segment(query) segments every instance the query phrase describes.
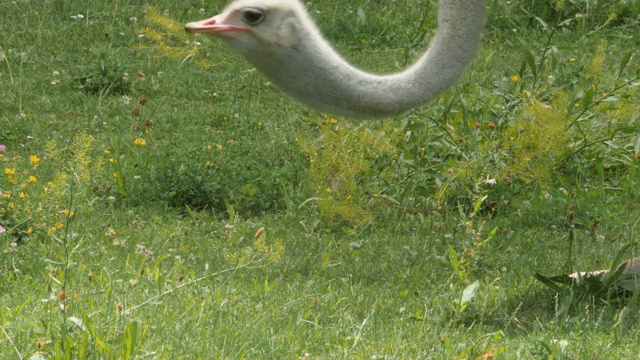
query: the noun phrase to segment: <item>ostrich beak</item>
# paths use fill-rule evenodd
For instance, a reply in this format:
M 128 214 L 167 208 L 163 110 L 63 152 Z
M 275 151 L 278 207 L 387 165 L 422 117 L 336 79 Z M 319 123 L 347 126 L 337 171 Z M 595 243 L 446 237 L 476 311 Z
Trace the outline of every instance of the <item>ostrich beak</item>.
M 195 22 L 191 22 L 185 25 L 185 30 L 190 33 L 197 33 L 197 32 L 220 36 L 228 32 L 248 32 L 251 30 L 249 28 L 241 26 L 224 24 L 223 19 L 221 15 L 217 15 L 211 18 Z

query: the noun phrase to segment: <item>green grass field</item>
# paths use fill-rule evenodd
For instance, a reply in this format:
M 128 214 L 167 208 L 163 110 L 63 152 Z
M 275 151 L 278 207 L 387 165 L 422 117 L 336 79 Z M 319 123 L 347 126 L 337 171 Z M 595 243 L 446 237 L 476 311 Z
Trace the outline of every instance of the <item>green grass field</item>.
M 547 286 L 533 277 L 537 273 L 550 276 L 607 268 L 638 255 L 640 220 L 640 6 L 637 2 L 547 1 L 489 1 L 483 44 L 477 58 L 458 84 L 434 102 L 392 120 L 369 123 L 330 118 L 293 101 L 217 40 L 183 33 L 181 24 L 213 15 L 225 7 L 222 1 L 77 2 L 19 0 L 0 2 L 0 340 L 0 359 L 499 359 L 628 359 L 640 357 L 640 299 L 634 286 L 621 296 L 616 281 L 610 286 Z M 358 66 L 380 72 L 401 70 L 424 50 L 434 33 L 436 1 L 334 1 L 320 0 L 307 5 L 331 44 Z

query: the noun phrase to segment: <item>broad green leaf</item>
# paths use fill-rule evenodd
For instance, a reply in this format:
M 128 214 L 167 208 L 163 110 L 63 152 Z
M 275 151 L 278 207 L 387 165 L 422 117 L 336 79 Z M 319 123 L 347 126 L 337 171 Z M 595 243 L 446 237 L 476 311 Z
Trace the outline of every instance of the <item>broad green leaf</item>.
M 553 290 L 557 292 L 562 292 L 565 290 L 557 284 L 553 279 L 553 277 L 546 276 L 539 273 L 534 273 L 534 278 L 541 282 Z
M 544 20 L 539 17 L 535 16 L 537 17 L 535 17 L 536 19 L 541 25 L 545 31 L 548 30 L 548 25 Z
M 91 336 L 91 337 L 95 339 L 96 335 L 95 331 L 95 327 L 90 317 L 86 314 L 84 314 L 83 319 L 83 323 L 86 327 L 87 330 Z
M 533 54 L 529 49 L 525 49 L 525 58 L 528 65 L 531 69 L 534 75 L 538 74 L 537 73 L 537 67 L 535 63 L 535 58 Z
M 358 22 L 360 25 L 363 25 L 367 23 L 367 19 L 364 11 L 360 6 L 357 10 L 357 14 Z
M 77 327 L 84 331 L 86 331 L 88 330 L 86 325 L 83 322 L 83 320 L 73 316 L 66 318 L 67 321 L 72 323 L 73 324 Z
M 640 289 L 640 279 L 625 279 L 627 280 L 623 280 L 618 283 L 618 286 L 628 291 L 636 291 Z
M 621 77 L 623 72 L 627 65 L 633 55 L 633 51 L 629 51 L 623 55 L 620 61 L 619 68 L 617 76 L 619 78 Z
M 479 198 L 475 201 L 474 208 L 473 212 L 476 213 L 484 201 L 489 196 L 487 195 L 486 195 Z
M 476 280 L 475 282 L 469 285 L 464 289 L 460 300 L 460 304 L 461 306 L 469 302 L 474 300 L 476 296 L 477 290 L 479 286 L 479 282 Z
M 594 86 L 590 86 L 584 93 L 583 97 L 582 98 L 582 104 L 584 108 L 587 108 L 592 105 L 595 90 Z
M 133 358 L 136 350 L 138 334 L 138 322 L 132 320 L 128 325 L 125 331 L 123 340 L 122 359 L 128 360 Z
M 465 276 L 464 275 L 460 270 L 460 265 L 457 252 L 456 251 L 453 247 L 449 246 L 449 258 L 451 262 L 452 266 L 458 275 L 460 279 L 464 281 L 465 280 Z

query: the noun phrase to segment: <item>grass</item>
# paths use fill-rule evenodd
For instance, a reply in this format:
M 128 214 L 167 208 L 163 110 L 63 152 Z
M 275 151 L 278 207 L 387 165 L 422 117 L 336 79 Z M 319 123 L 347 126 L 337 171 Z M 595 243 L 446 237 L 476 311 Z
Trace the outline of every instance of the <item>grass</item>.
M 556 293 L 535 279 L 533 274 L 556 275 L 610 267 L 619 250 L 630 244 L 625 258 L 637 256 L 640 181 L 638 24 L 640 9 L 631 2 L 590 8 L 578 2 L 491 2 L 481 54 L 458 84 L 438 100 L 394 120 L 370 124 L 327 118 L 287 98 L 239 57 L 214 40 L 189 37 L 171 27 L 218 12 L 223 3 L 151 1 L 143 6 L 128 2 L 13 2 L 0 4 L 0 145 L 0 255 L 0 358 L 48 359 L 369 358 L 637 358 L 640 308 L 637 291 L 624 299 L 590 296 L 578 288 Z M 380 71 L 399 70 L 422 50 L 431 34 L 435 4 L 426 1 L 317 3 L 309 5 L 328 37 L 359 66 Z

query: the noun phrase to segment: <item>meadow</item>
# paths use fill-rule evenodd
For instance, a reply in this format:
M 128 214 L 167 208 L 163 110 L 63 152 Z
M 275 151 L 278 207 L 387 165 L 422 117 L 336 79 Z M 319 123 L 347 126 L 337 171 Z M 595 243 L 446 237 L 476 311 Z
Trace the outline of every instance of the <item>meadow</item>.
M 627 359 L 640 357 L 640 300 L 636 278 L 617 273 L 577 285 L 565 281 L 571 272 L 616 268 L 622 261 L 639 255 L 640 189 L 640 3 L 632 1 L 489 1 L 483 43 L 475 61 L 455 86 L 433 102 L 392 120 L 370 122 L 331 117 L 296 103 L 217 39 L 183 33 L 182 24 L 214 15 L 226 5 L 225 1 L 15 1 L 0 2 L 0 349 L 1 359 L 517 359 Z M 317 1 L 306 4 L 328 40 L 357 66 L 377 72 L 400 71 L 424 51 L 435 30 L 437 2 L 428 0 L 368 1 Z

